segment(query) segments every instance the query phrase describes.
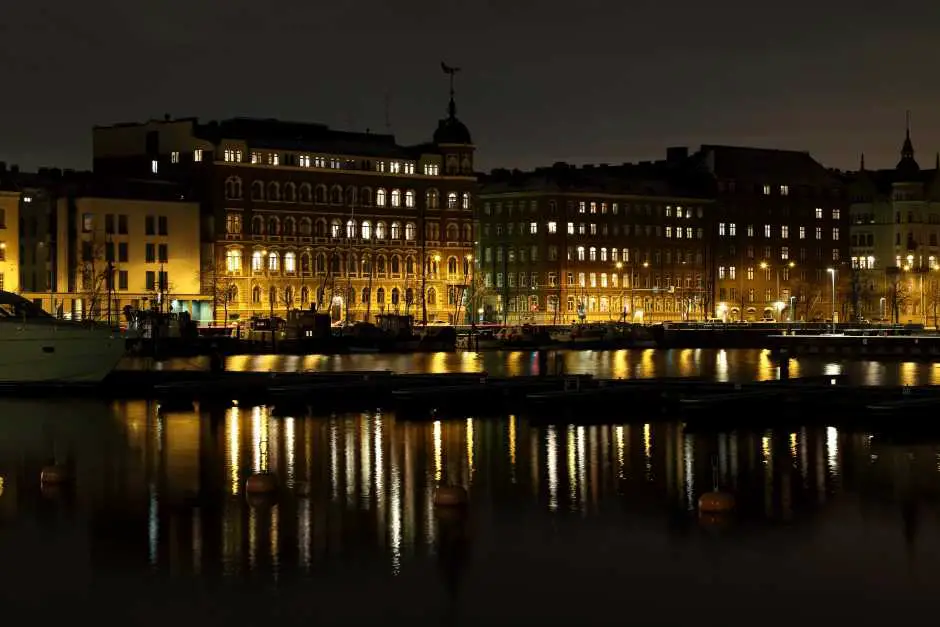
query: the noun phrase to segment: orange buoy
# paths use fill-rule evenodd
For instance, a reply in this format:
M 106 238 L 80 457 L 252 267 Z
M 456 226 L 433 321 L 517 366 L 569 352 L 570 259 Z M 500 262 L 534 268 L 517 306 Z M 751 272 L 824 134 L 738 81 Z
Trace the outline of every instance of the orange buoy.
M 703 494 L 699 499 L 699 512 L 702 514 L 725 514 L 734 510 L 735 506 L 735 501 L 734 496 L 729 493 L 717 491 L 713 491 Z

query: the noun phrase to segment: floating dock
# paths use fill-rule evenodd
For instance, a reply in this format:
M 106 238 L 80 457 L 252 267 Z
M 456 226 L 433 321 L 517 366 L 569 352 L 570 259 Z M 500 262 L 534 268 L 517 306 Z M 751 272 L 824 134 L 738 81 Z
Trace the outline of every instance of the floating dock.
M 868 334 L 773 335 L 768 337 L 769 346 L 776 356 L 809 356 L 906 360 L 927 360 L 940 359 L 940 335 L 879 335 L 876 330 Z

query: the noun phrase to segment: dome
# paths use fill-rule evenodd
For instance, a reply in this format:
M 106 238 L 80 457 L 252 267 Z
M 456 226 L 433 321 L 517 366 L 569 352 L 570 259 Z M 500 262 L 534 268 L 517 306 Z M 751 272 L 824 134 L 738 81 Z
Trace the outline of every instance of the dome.
M 432 138 L 436 144 L 472 144 L 471 136 L 467 127 L 455 117 L 449 117 L 439 121 L 438 126 Z

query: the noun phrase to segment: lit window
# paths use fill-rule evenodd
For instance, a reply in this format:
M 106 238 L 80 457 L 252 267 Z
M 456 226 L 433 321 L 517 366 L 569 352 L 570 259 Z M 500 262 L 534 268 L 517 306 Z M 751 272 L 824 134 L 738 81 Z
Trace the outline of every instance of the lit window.
M 152 173 L 157 174 L 159 170 L 159 164 L 158 160 L 152 160 L 151 163 L 151 169 Z
M 203 160 L 203 149 L 195 149 L 194 152 L 194 162 L 202 162 Z
M 585 249 L 582 245 L 577 248 L 577 258 L 580 262 L 585 260 Z
M 719 223 L 718 228 L 719 236 L 725 236 L 726 234 L 726 223 L 722 222 L 723 223 Z
M 553 234 L 557 233 L 557 222 L 551 221 L 547 224 L 548 233 Z
M 734 237 L 736 236 L 736 223 L 729 223 L 729 236 Z M 681 226 L 680 229 L 681 231 Z
M 300 167 L 307 167 L 307 168 L 311 167 L 311 157 L 308 155 L 300 155 L 298 163 Z
M 763 187 L 763 191 L 764 195 L 770 195 L 771 191 L 771 186 L 769 185 L 764 185 Z
M 840 209 L 837 208 L 832 210 L 832 219 L 835 220 L 839 220 L 840 218 Z
M 275 252 L 270 252 L 268 258 L 268 269 L 271 271 L 278 271 L 279 267 L 279 262 L 280 260 L 278 254 Z
M 787 196 L 789 192 L 789 190 L 788 185 L 781 185 L 780 188 L 780 194 L 783 196 Z
M 834 241 L 838 241 L 840 237 L 839 228 L 835 226 L 832 230 L 832 240 Z
M 179 157 L 180 155 L 178 151 L 172 151 L 170 155 L 170 162 L 174 164 L 179 163 Z
M 424 164 L 424 175 L 435 176 L 439 175 L 439 164 L 433 164 L 427 163 L 429 164 Z
M 414 174 L 415 172 L 415 164 L 410 162 L 404 164 L 404 173 L 407 174 Z
M 536 222 L 531 222 L 529 225 L 529 231 L 530 235 L 536 235 L 538 230 Z
M 296 258 L 295 253 L 291 252 L 287 252 L 284 256 L 284 270 L 289 273 L 295 272 L 296 268 Z
M 764 237 L 766 238 L 770 238 L 772 237 L 771 232 L 772 227 L 768 224 L 764 224 Z
M 568 222 L 567 225 L 567 234 L 572 235 L 576 234 L 575 233 L 574 223 L 572 222 Z
M 822 219 L 823 217 L 823 212 L 822 208 L 816 208 L 815 211 L 815 215 L 816 219 Z
M 789 234 L 789 229 L 788 225 L 782 225 L 781 228 L 781 238 L 783 239 L 787 239 Z
M 241 250 L 237 249 L 229 249 L 226 253 L 226 270 L 231 273 L 237 273 L 241 271 L 242 261 L 242 257 Z
M 584 201 L 579 201 L 578 208 L 578 212 L 582 214 L 586 212 L 586 202 Z
M 252 271 L 256 272 L 260 272 L 263 268 L 263 256 L 261 251 L 255 251 L 252 256 Z
M 397 174 L 401 173 L 401 163 L 402 162 L 394 161 L 390 163 L 390 173 Z
M 805 226 L 800 226 L 799 229 L 799 239 L 805 239 L 806 235 L 806 231 Z

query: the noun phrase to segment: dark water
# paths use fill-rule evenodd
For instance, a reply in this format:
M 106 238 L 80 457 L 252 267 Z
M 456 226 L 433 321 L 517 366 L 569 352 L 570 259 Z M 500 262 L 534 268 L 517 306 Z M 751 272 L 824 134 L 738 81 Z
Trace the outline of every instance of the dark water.
M 724 381 L 747 381 L 779 378 L 779 362 L 771 358 L 770 351 L 761 349 L 676 349 L 670 350 L 636 349 L 613 351 L 566 351 L 556 353 L 568 372 L 593 374 L 598 377 L 621 378 L 642 378 L 672 376 L 701 376 Z M 226 364 L 229 370 L 282 371 L 326 370 L 332 371 L 377 369 L 401 372 L 485 372 L 500 376 L 538 373 L 537 353 L 527 351 L 503 352 L 491 351 L 392 355 L 345 355 L 323 356 L 246 355 L 229 357 Z M 856 360 L 839 360 L 815 357 L 790 359 L 790 377 L 844 373 L 851 383 L 859 385 L 915 385 L 940 384 L 940 365 L 925 361 L 887 362 Z M 208 369 L 208 358 L 173 359 L 157 367 L 180 369 Z M 128 368 L 155 367 L 147 360 L 129 360 L 122 366 Z
M 237 408 L 224 412 L 159 414 L 152 403 L 34 402 L 0 402 L 0 565 L 0 606 L 10 621 L 20 617 L 34 624 L 86 621 L 140 625 L 192 624 L 469 625 L 692 625 L 888 624 L 931 617 L 940 573 L 940 445 L 891 446 L 830 428 L 692 436 L 670 421 L 596 427 L 534 427 L 517 417 L 408 425 L 378 413 L 273 419 L 264 408 Z M 727 521 L 699 520 L 697 497 L 713 488 L 714 480 L 737 497 L 738 515 Z M 442 513 L 431 505 L 433 486 L 442 481 L 467 486 L 472 501 L 465 515 Z M 263 469 L 277 473 L 283 489 L 275 499 L 251 499 L 243 493 L 246 476 Z M 40 487 L 39 470 L 53 454 L 73 464 L 72 485 L 57 490 Z

